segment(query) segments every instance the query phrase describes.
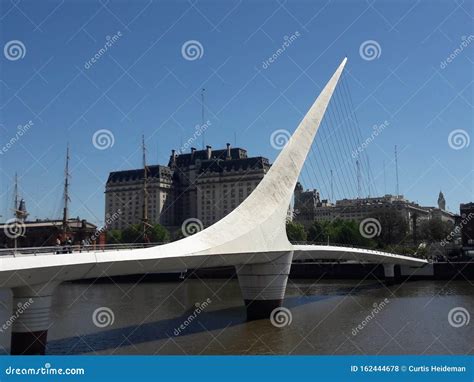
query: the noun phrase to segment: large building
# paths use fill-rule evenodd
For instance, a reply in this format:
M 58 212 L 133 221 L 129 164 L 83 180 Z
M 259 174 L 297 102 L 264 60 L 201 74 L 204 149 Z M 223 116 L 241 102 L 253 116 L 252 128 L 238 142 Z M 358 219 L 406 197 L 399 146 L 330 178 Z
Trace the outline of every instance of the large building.
M 270 168 L 269 160 L 263 157 L 248 157 L 246 149 L 232 148 L 228 143 L 226 149 L 214 150 L 208 145 L 204 151 L 191 148 L 191 153 L 179 154 L 173 149 L 167 166 L 147 166 L 147 213 L 149 222 L 161 224 L 170 230 L 176 230 L 188 218 L 198 218 L 204 227 L 210 226 L 233 210 L 250 194 Z M 106 185 L 105 196 L 106 217 L 119 213 L 117 219 L 110 219 L 109 229 L 122 229 L 142 221 L 144 204 L 144 169 L 111 172 Z
M 463 252 L 467 255 L 474 257 L 474 202 L 466 203 L 460 205 L 460 216 L 461 220 L 459 225 L 461 228 L 461 232 Z
M 337 200 L 334 205 L 326 200 L 320 200 L 319 193 L 315 190 L 309 190 L 303 191 L 302 185 L 298 183 L 295 190 L 294 215 L 296 221 L 308 227 L 314 221 L 329 221 L 337 219 L 361 221 L 364 218 L 372 216 L 378 212 L 390 210 L 397 211 L 403 216 L 408 223 L 411 231 L 413 228 L 413 222 L 415 218 L 418 222 L 425 219 L 437 218 L 454 224 L 455 215 L 441 208 L 445 206 L 444 197 L 441 192 L 438 201 L 439 205 L 438 208 L 421 206 L 416 203 L 409 201 L 402 196 L 387 195 L 379 197 L 373 197 Z

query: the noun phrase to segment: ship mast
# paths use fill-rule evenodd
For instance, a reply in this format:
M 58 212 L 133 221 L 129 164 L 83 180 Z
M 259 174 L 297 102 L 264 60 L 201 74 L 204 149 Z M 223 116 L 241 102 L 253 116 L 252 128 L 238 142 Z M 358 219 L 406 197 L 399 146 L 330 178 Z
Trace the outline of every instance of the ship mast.
M 69 195 L 69 158 L 70 160 L 69 151 L 69 144 L 67 144 L 66 157 L 66 162 L 64 176 L 64 206 L 62 220 L 62 228 L 63 234 L 67 234 L 69 216 L 68 205 L 70 200 Z
M 19 207 L 18 203 L 19 199 L 18 192 L 18 177 L 16 171 L 15 173 L 14 196 L 14 207 L 13 211 L 15 219 L 15 228 L 17 228 L 19 223 Z M 14 247 L 15 253 L 18 246 L 18 237 L 15 233 L 14 240 Z
M 148 169 L 146 163 L 146 152 L 145 139 L 143 134 L 142 137 L 142 144 L 143 166 L 144 171 L 143 186 L 143 201 L 142 224 L 142 233 L 144 242 L 149 242 L 147 233 L 148 225 L 148 191 L 147 187 L 148 177 Z
M 15 174 L 14 193 L 14 203 L 13 210 L 15 218 L 19 217 L 18 216 L 18 204 L 19 200 L 18 191 L 18 177 L 16 172 Z

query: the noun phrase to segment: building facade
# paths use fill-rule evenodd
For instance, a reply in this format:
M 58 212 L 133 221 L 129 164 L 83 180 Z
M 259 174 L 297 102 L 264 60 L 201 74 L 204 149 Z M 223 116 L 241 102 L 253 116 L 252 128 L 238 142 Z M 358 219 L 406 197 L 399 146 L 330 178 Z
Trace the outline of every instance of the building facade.
M 269 159 L 262 157 L 248 157 L 246 149 L 232 148 L 229 143 L 225 149 L 214 150 L 208 145 L 204 151 L 191 148 L 191 153 L 179 154 L 173 149 L 167 166 L 156 165 L 147 167 L 148 222 L 158 223 L 173 231 L 179 228 L 186 219 L 193 218 L 199 219 L 204 227 L 211 225 L 225 216 L 241 203 L 255 188 L 270 168 Z M 109 224 L 109 229 L 124 229 L 133 224 L 138 224 L 142 221 L 144 204 L 144 169 L 120 171 L 110 173 L 106 186 L 105 195 L 106 217 L 120 210 L 120 217 Z
M 461 220 L 459 225 L 461 228 L 461 232 L 463 252 L 467 255 L 474 257 L 474 202 L 460 204 L 460 216 Z
M 302 185 L 298 184 L 295 190 L 295 199 L 294 203 L 295 209 L 295 221 L 307 226 L 311 225 L 312 221 L 331 221 L 336 219 L 360 221 L 366 218 L 383 211 L 396 211 L 401 214 L 408 223 L 410 231 L 413 229 L 415 219 L 418 225 L 422 219 L 423 220 L 435 218 L 454 224 L 455 215 L 442 209 L 434 207 L 424 207 L 417 204 L 406 199 L 402 196 L 386 195 L 379 197 L 373 197 L 337 200 L 334 205 L 326 200 L 320 200 L 319 193 L 315 190 L 311 190 L 303 191 Z M 444 197 L 440 194 L 439 206 L 445 206 Z

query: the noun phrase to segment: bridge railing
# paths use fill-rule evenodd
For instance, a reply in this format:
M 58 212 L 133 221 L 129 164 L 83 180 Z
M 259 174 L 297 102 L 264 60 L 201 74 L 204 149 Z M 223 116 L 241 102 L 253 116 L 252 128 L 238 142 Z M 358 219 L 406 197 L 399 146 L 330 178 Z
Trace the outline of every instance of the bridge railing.
M 318 242 L 314 242 L 302 241 L 300 242 L 292 242 L 292 244 L 297 245 L 315 245 L 324 246 L 341 247 L 357 249 L 362 249 L 368 252 L 373 253 L 379 253 L 389 255 L 393 255 L 397 253 L 394 253 L 382 250 L 376 250 L 370 247 L 360 246 L 356 246 L 349 244 L 336 243 Z M 416 258 L 418 257 L 411 255 L 413 254 L 403 254 L 403 256 L 412 257 Z
M 79 244 L 55 246 L 31 247 L 11 248 L 0 249 L 0 256 L 11 256 L 15 257 L 20 256 L 25 256 L 48 255 L 72 253 L 93 252 L 105 252 L 134 249 L 158 246 L 164 244 L 164 242 L 155 242 L 153 243 L 137 243 L 115 244 L 77 245 Z

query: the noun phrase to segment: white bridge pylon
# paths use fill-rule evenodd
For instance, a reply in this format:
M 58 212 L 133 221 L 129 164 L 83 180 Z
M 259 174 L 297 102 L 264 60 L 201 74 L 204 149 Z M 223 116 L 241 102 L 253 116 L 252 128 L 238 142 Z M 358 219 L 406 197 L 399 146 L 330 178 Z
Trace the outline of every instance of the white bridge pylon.
M 45 293 L 50 296 L 54 286 L 64 281 L 109 276 L 176 271 L 206 267 L 235 266 L 250 319 L 268 316 L 271 311 L 280 305 L 285 293 L 287 279 L 293 257 L 314 259 L 323 258 L 346 259 L 385 264 L 403 264 L 422 267 L 426 261 L 403 256 L 354 248 L 292 245 L 286 236 L 286 216 L 296 183 L 330 100 L 348 59 L 344 58 L 281 152 L 268 172 L 251 194 L 234 210 L 218 222 L 196 234 L 174 242 L 155 247 L 129 250 L 64 254 L 47 254 L 32 256 L 0 257 L 0 287 L 12 289 L 15 299 L 42 298 L 39 315 L 45 312 Z M 36 342 L 23 354 L 44 351 L 37 342 L 38 337 L 44 338 L 47 327 L 30 330 L 28 320 L 34 323 L 34 304 L 30 304 L 30 314 L 21 316 L 14 324 L 13 334 L 19 333 L 19 342 Z M 16 343 L 15 352 L 19 354 L 25 345 Z M 12 345 L 16 341 L 12 335 Z

